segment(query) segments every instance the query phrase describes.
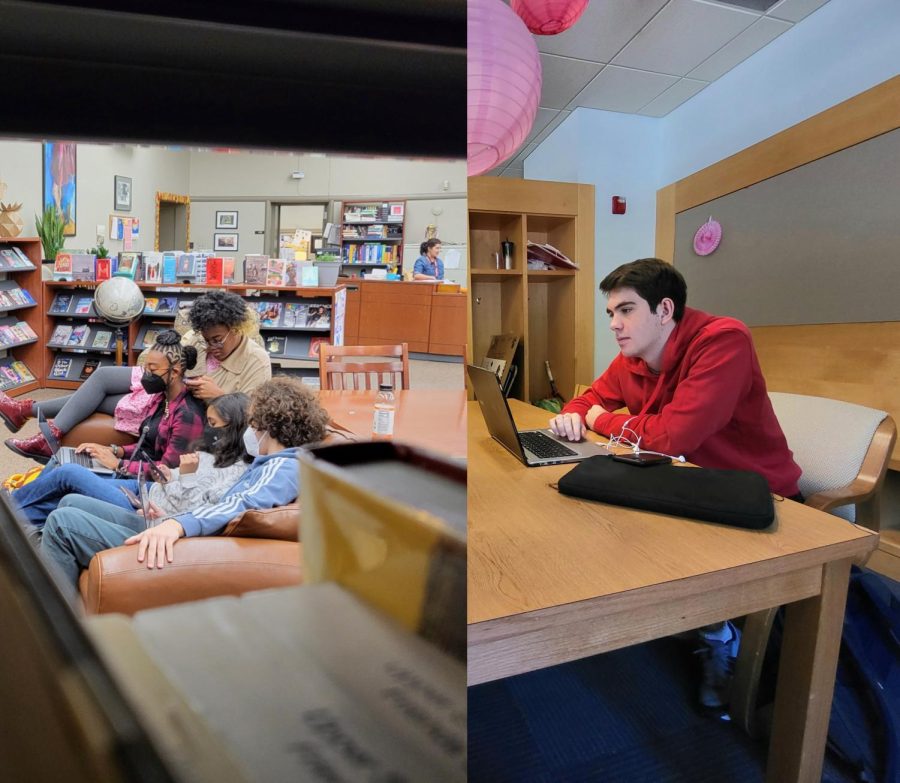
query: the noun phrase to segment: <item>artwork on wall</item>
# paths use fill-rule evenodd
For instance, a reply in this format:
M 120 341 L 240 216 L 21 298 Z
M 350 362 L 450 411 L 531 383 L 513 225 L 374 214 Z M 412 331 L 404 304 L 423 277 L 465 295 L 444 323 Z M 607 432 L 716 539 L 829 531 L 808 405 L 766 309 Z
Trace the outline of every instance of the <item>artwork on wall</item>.
M 215 228 L 231 230 L 237 229 L 238 225 L 238 211 L 216 211 L 216 219 Z
M 119 211 L 130 211 L 132 207 L 132 179 L 129 177 L 114 175 L 114 210 Z
M 43 208 L 55 207 L 63 217 L 65 227 L 63 236 L 74 236 L 76 232 L 76 144 L 68 142 L 44 142 L 43 147 Z
M 238 233 L 214 233 L 214 251 L 228 251 L 232 252 L 238 250 Z

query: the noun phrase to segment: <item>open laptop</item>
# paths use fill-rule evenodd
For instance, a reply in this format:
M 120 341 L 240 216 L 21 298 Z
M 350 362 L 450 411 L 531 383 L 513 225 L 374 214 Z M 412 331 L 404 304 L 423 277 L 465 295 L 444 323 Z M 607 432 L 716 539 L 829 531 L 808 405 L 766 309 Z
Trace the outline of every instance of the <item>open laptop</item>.
M 59 465 L 68 464 L 79 464 L 98 474 L 109 475 L 115 472 L 85 453 L 77 453 L 74 447 L 60 445 L 50 426 L 38 409 L 38 425 Z
M 574 462 L 604 453 L 596 443 L 589 441 L 574 443 L 558 438 L 547 429 L 518 431 L 506 400 L 502 393 L 497 376 L 491 370 L 467 364 L 468 373 L 490 435 L 527 466 L 540 466 Z

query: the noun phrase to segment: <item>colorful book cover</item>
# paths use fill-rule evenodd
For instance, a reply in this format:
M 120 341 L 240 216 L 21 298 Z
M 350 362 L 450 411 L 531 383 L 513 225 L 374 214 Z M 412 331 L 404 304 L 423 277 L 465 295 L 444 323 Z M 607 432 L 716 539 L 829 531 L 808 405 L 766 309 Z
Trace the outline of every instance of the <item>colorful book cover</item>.
M 25 305 L 26 301 L 23 295 L 22 289 L 18 288 L 7 289 L 7 293 L 15 305 Z
M 224 258 L 216 256 L 207 257 L 206 264 L 206 284 L 212 286 L 219 286 L 224 284 Z
M 15 344 L 16 340 L 9 325 L 2 325 L 0 328 L 0 344 L 7 345 Z
M 49 375 L 49 377 L 59 379 L 66 378 L 71 367 L 72 360 L 68 357 L 57 357 L 55 360 Z
M 0 290 L 0 308 L 5 309 L 13 308 L 17 305 L 12 298 L 8 294 L 5 290 Z
M 308 286 L 318 286 L 318 268 L 310 264 L 311 265 L 305 265 L 301 267 L 301 286 L 305 287 Z
M 245 258 L 245 269 L 244 280 L 245 284 L 265 284 L 268 267 L 268 256 L 264 255 L 247 255 Z
M 24 321 L 20 321 L 15 325 L 26 335 L 26 339 L 37 339 L 37 334 L 28 323 Z
M 19 324 L 13 324 L 8 327 L 10 330 L 16 343 L 24 342 L 31 339 L 28 333 L 24 330 L 23 330 Z
M 99 258 L 96 260 L 95 273 L 95 279 L 98 281 L 108 280 L 111 276 L 111 259 L 107 258 Z
M 280 319 L 282 311 L 282 303 L 276 302 L 262 302 L 258 304 L 260 323 L 261 326 L 277 326 Z
M 286 337 L 280 336 L 274 336 L 266 339 L 266 348 L 269 353 L 275 355 L 279 355 L 284 353 L 286 345 Z
M 63 324 L 57 326 L 53 333 L 49 342 L 53 344 L 62 345 L 66 344 L 70 336 L 71 336 L 73 327 L 70 325 Z
M 10 365 L 0 365 L 0 371 L 10 385 L 17 385 L 23 381 Z
M 16 360 L 12 362 L 11 366 L 16 372 L 23 382 L 29 382 L 35 380 L 35 377 L 24 362 Z
M 26 304 L 31 305 L 36 304 L 36 302 L 29 290 L 25 288 L 21 288 L 20 291 L 25 300 Z
M 67 293 L 58 293 L 55 297 L 51 308 L 51 312 L 58 313 L 62 313 L 67 312 L 72 300 L 72 295 Z
M 145 304 L 144 313 L 152 313 L 156 312 L 159 304 L 159 299 L 155 297 L 150 297 L 145 299 Z
M 275 287 L 280 287 L 284 284 L 285 262 L 277 259 L 269 259 L 265 285 Z
M 223 268 L 224 284 L 231 284 L 235 282 L 235 258 L 226 256 L 223 259 Z
M 16 254 L 19 259 L 20 263 L 16 265 L 19 268 L 33 268 L 34 265 L 25 253 L 17 246 L 14 246 L 10 249 Z
M 78 253 L 72 254 L 72 276 L 73 280 L 93 281 L 94 279 L 96 256 L 92 254 Z
M 12 250 L 13 249 L 5 249 L 0 249 L 0 269 L 15 268 L 18 260 Z
M 96 359 L 89 359 L 85 361 L 79 377 L 81 379 L 86 379 L 100 366 L 100 360 Z
M 90 332 L 90 328 L 86 323 L 73 328 L 66 344 L 69 346 L 81 346 L 86 344 Z
M 283 326 L 290 328 L 296 328 L 304 326 L 307 313 L 307 305 L 298 303 L 286 303 L 284 310 L 284 319 Z
M 177 305 L 177 297 L 164 297 L 159 299 L 156 309 L 156 313 L 172 313 L 176 311 Z
M 164 252 L 162 256 L 162 283 L 174 283 L 177 279 L 175 254 L 172 252 Z
M 101 330 L 96 333 L 91 347 L 99 349 L 105 349 L 109 348 L 112 337 L 112 332 L 107 330 Z
M 157 329 L 148 329 L 144 336 L 143 347 L 146 348 L 153 346 L 156 342 L 156 338 L 161 331 Z
M 137 278 L 140 262 L 140 253 L 128 251 L 121 251 L 118 257 L 118 264 L 115 275 L 128 277 L 133 280 Z
M 195 256 L 191 253 L 182 253 L 177 257 L 176 266 L 176 278 L 193 278 L 196 273 Z
M 308 328 L 330 328 L 331 305 L 321 304 L 323 305 L 310 305 L 309 310 L 307 314 L 305 326 Z
M 153 252 L 144 254 L 144 278 L 147 283 L 159 283 L 161 280 L 161 271 L 162 257 L 160 253 Z
M 72 254 L 67 252 L 59 252 L 54 262 L 54 275 L 71 277 L 72 272 Z
M 91 309 L 92 299 L 91 297 L 83 297 L 78 299 L 75 310 L 75 314 L 89 314 Z
M 324 343 L 328 345 L 328 337 L 314 336 L 311 339 L 308 351 L 308 356 L 312 358 L 318 358 L 319 352 L 319 346 Z
M 294 288 L 298 286 L 298 270 L 300 266 L 299 262 L 289 261 L 285 261 L 284 280 L 284 286 Z

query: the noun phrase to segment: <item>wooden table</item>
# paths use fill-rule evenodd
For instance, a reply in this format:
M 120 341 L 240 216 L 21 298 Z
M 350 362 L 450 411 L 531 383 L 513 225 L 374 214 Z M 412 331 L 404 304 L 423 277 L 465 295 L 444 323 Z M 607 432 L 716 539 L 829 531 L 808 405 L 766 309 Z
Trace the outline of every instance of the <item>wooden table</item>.
M 469 403 L 468 678 L 470 686 L 642 642 L 782 604 L 788 604 L 767 773 L 769 783 L 820 780 L 851 559 L 869 553 L 877 544 L 877 536 L 837 518 L 790 501 L 776 503 L 777 520 L 767 531 L 749 531 L 564 497 L 549 486 L 573 466 L 527 468 L 489 437 L 477 403 Z M 513 399 L 509 402 L 520 428 L 546 426 L 549 413 Z
M 394 427 L 394 440 L 417 446 L 457 458 L 465 458 L 467 450 L 466 411 L 466 392 L 463 387 L 458 390 L 442 390 L 420 389 L 395 391 L 396 405 Z M 371 437 L 375 391 L 337 391 L 319 391 L 319 399 L 331 417 L 333 423 L 360 438 L 367 439 Z

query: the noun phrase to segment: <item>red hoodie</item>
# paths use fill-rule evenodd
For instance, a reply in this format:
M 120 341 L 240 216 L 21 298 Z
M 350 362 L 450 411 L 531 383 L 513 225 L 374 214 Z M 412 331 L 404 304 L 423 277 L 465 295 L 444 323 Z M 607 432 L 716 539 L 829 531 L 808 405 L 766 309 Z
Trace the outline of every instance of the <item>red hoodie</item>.
M 643 359 L 618 355 L 587 392 L 568 403 L 562 411 L 585 415 L 595 403 L 609 412 L 626 406 L 630 414 L 605 413 L 596 418 L 594 429 L 605 436 L 620 434 L 624 425 L 641 437 L 640 447 L 684 458 L 702 467 L 753 470 L 765 476 L 773 492 L 785 496 L 797 495 L 800 469 L 795 462 L 770 402 L 749 331 L 740 321 L 687 308 L 665 345 L 660 375 L 653 373 Z M 632 442 L 636 435 L 625 433 Z

